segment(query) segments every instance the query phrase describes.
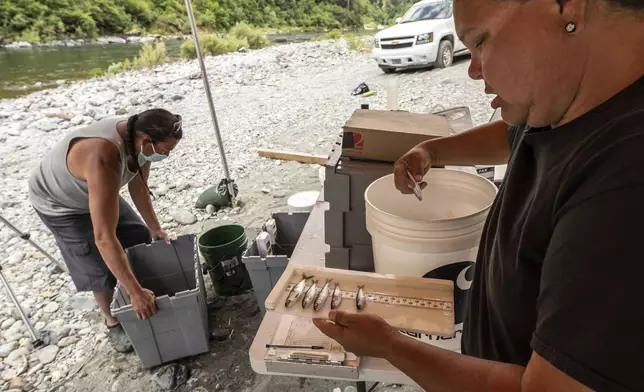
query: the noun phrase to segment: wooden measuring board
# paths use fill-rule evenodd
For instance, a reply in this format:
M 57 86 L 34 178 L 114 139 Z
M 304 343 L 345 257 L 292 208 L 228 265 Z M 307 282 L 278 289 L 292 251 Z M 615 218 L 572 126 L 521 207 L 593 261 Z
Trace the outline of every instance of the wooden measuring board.
M 455 332 L 454 321 L 454 289 L 452 281 L 414 277 L 386 275 L 364 272 L 289 264 L 279 280 L 265 301 L 265 306 L 268 311 L 304 317 L 328 319 L 332 299 L 330 295 L 323 307 L 316 312 L 312 305 L 305 309 L 302 306 L 301 301 L 305 294 L 301 295 L 295 303 L 287 308 L 285 303 L 292 287 L 302 280 L 303 275 L 314 277 L 307 281 L 307 290 L 311 285 L 313 280 L 317 280 L 319 289 L 324 285 L 327 279 L 332 279 L 329 288 L 331 293 L 337 282 L 342 290 L 342 302 L 338 310 L 350 313 L 368 313 L 380 316 L 396 329 L 447 337 L 453 336 Z M 362 286 L 367 298 L 366 304 L 362 310 L 357 310 L 356 301 L 358 286 Z
M 297 374 L 326 378 L 356 380 L 358 379 L 358 367 L 361 360 L 353 354 L 345 351 L 339 344 L 322 333 L 318 328 L 313 325 L 311 318 L 298 317 L 286 314 L 282 319 L 271 342 L 273 344 L 291 345 L 298 346 L 315 345 L 323 348 L 319 350 L 306 350 L 275 348 L 269 348 L 264 358 L 267 370 L 274 373 Z

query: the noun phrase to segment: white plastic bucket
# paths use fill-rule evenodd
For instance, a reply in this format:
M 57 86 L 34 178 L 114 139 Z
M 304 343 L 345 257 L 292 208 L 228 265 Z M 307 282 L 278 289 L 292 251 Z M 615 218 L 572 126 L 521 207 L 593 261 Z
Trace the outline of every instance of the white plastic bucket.
M 319 197 L 320 193 L 319 191 L 308 191 L 304 192 L 300 192 L 293 195 L 288 198 L 287 202 L 289 213 L 304 212 L 310 212 L 316 203 Z
M 366 226 L 372 237 L 375 272 L 387 274 L 454 280 L 456 335 L 451 338 L 414 334 L 410 335 L 441 347 L 455 351 L 460 351 L 463 318 L 465 314 L 465 300 L 473 278 L 473 269 L 484 224 L 491 205 L 497 193 L 497 188 L 492 182 L 478 175 L 449 169 L 431 169 L 426 176 L 427 187 L 423 192 L 423 201 L 417 200 L 414 195 L 403 195 L 395 188 L 393 174 L 381 178 L 372 183 L 365 192 L 366 212 Z

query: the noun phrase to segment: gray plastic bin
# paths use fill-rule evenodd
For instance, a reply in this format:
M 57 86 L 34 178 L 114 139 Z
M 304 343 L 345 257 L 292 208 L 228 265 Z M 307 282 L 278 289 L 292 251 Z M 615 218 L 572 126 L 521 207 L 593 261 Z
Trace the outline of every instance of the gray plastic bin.
M 356 160 L 341 156 L 341 146 L 337 143 L 335 148 L 331 153 L 325 169 L 324 196 L 329 205 L 329 209 L 325 213 L 325 242 L 330 248 L 325 257 L 325 266 L 331 268 L 354 270 L 372 272 L 374 267 L 371 237 L 366 228 L 365 215 L 366 208 L 364 194 L 368 186 L 374 181 L 393 172 L 393 164 L 366 160 Z
M 182 358 L 191 356 L 209 351 L 208 314 L 204 281 L 196 245 L 196 235 L 184 235 L 168 244 L 162 241 L 134 246 L 126 251 L 135 276 L 143 287 L 155 293 L 158 312 L 146 321 L 139 320 L 130 303 L 130 298 L 120 283 L 116 286 L 114 300 L 111 307 L 114 315 L 121 323 L 144 367 L 149 368 Z
M 271 215 L 276 222 L 276 243 L 273 247 L 273 254 L 263 259 L 259 255 L 255 239 L 248 249 L 242 256 L 242 260 L 245 265 L 250 276 L 253 287 L 254 293 L 262 314 L 265 314 L 265 300 L 268 295 L 281 276 L 288 264 L 290 258 L 300 237 L 310 213 L 275 213 Z

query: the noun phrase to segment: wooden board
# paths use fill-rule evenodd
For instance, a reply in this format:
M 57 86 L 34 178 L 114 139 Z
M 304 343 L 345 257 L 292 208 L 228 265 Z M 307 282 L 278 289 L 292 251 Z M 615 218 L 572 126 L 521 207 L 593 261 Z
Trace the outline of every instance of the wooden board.
M 277 372 L 338 379 L 358 379 L 358 367 L 361 359 L 351 353 L 346 352 L 339 344 L 322 333 L 312 322 L 310 318 L 298 317 L 284 314 L 271 342 L 272 344 L 301 345 L 317 345 L 325 348 L 321 350 L 302 350 L 272 348 L 268 349 L 265 358 L 267 370 Z M 328 360 L 323 362 L 313 361 L 292 361 L 292 355 L 298 353 L 309 355 L 319 355 Z
M 410 301 L 440 304 L 440 307 L 420 307 L 416 304 L 409 305 L 375 302 L 368 302 L 362 310 L 358 310 L 354 299 L 344 297 L 339 310 L 351 313 L 368 313 L 375 314 L 383 318 L 396 329 L 407 331 L 449 337 L 455 334 L 454 319 L 454 287 L 452 281 L 414 277 L 406 277 L 300 265 L 290 263 L 265 301 L 265 306 L 268 311 L 305 317 L 328 319 L 330 308 L 331 298 L 328 299 L 323 308 L 316 313 L 311 306 L 304 310 L 301 305 L 302 295 L 294 305 L 286 309 L 285 302 L 289 294 L 289 285 L 298 283 L 304 274 L 315 277 L 307 282 L 308 288 L 313 280 L 318 280 L 318 285 L 323 286 L 327 279 L 332 279 L 330 290 L 337 282 L 343 291 L 356 292 L 359 285 L 364 285 L 365 293 L 371 297 L 378 296 L 387 298 L 404 298 Z
M 328 156 L 310 154 L 294 152 L 287 151 L 271 150 L 258 150 L 258 155 L 262 157 L 283 160 L 296 161 L 301 163 L 312 164 L 324 165 L 329 160 Z

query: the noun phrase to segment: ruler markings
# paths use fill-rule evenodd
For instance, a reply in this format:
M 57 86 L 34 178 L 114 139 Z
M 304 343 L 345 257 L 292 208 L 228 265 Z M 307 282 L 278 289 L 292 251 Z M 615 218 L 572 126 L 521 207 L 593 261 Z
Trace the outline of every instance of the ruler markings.
M 370 293 L 366 292 L 367 302 L 385 304 L 389 304 L 397 306 L 417 307 L 431 309 L 450 311 L 453 309 L 453 303 L 450 301 L 433 299 L 396 296 L 388 294 L 378 293 Z M 355 300 L 358 291 L 352 291 L 342 290 L 342 295 L 343 299 Z M 287 293 L 291 291 L 295 284 L 289 284 L 286 289 Z

